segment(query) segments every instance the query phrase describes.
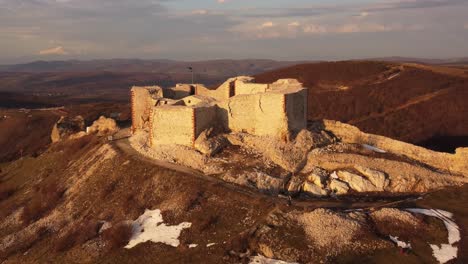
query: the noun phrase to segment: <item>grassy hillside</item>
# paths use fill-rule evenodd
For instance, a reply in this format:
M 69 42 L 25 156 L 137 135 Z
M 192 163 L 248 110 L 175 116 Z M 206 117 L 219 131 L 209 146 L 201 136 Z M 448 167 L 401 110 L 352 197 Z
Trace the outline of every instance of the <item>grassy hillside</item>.
M 468 75 L 463 71 L 446 67 L 396 63 L 361 61 L 348 61 L 346 62 L 330 62 L 298 65 L 268 72 L 257 75 L 257 82 L 270 82 L 282 78 L 298 78 L 309 90 L 309 119 L 329 119 L 343 121 L 357 126 L 365 131 L 390 137 L 410 142 L 420 142 L 436 136 L 468 136 Z

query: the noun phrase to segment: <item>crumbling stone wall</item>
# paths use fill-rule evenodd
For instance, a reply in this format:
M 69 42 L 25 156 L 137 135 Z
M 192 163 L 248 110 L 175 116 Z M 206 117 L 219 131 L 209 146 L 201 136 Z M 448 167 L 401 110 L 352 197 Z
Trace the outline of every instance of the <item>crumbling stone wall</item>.
M 247 94 L 243 94 L 235 96 L 226 101 L 219 104 L 220 119 L 227 129 L 233 132 L 243 132 L 260 136 L 269 135 L 281 138 L 287 138 L 291 132 L 297 132 L 306 127 L 306 114 L 307 104 L 303 103 L 306 99 L 307 94 L 305 89 L 296 89 L 285 92 L 279 91 L 270 91 L 265 93 Z
M 195 106 L 201 104 L 205 104 L 203 103 L 209 104 L 215 102 L 215 98 L 214 100 L 213 98 L 200 95 L 192 95 L 194 96 L 189 96 L 182 99 L 181 99 L 186 106 Z
M 178 100 L 191 95 L 194 95 L 196 89 L 195 85 L 185 84 L 177 84 L 176 87 L 165 89 L 164 90 L 164 97 L 167 98 Z
M 132 120 L 132 131 L 134 132 L 141 129 L 149 129 L 149 122 L 151 109 L 154 105 L 151 93 L 152 92 L 162 97 L 162 89 L 156 86 L 152 87 L 135 87 L 137 86 L 131 88 L 131 98 Z
M 243 132 L 253 134 L 255 134 L 256 126 L 256 115 L 258 104 L 258 96 L 254 95 L 241 95 L 230 98 L 230 99 L 219 104 L 220 110 L 220 119 L 224 125 L 225 129 L 235 132 Z
M 150 146 L 161 145 L 168 145 L 172 144 L 183 145 L 191 147 L 193 146 L 197 137 L 205 130 L 216 126 L 217 120 L 217 107 L 213 105 L 208 105 L 204 106 L 193 107 L 189 106 L 165 106 L 153 108 L 152 119 L 151 117 Z
M 293 132 L 297 132 L 307 127 L 307 108 L 308 102 L 307 98 L 308 96 L 308 92 L 306 89 L 302 89 L 293 93 L 289 93 L 285 94 L 285 109 L 287 120 L 287 124 L 288 130 Z
M 231 89 L 229 84 L 225 85 L 226 84 L 223 84 L 215 90 L 208 89 L 208 88 L 202 85 L 197 85 L 195 91 L 196 91 L 196 95 L 200 95 L 213 98 L 219 101 L 227 100 L 231 95 L 230 90 L 233 90 Z
M 455 154 L 443 153 L 437 152 L 407 143 L 395 140 L 382 136 L 365 133 L 359 130 L 357 127 L 336 121 L 328 120 L 324 120 L 324 128 L 331 132 L 343 141 L 343 142 L 357 144 L 365 144 L 370 145 L 388 152 L 406 156 L 409 158 L 419 161 L 433 167 L 443 169 L 454 174 L 468 175 L 468 148 L 457 148 Z
M 256 121 L 256 126 L 254 135 L 260 135 L 258 136 L 269 135 L 275 136 L 283 139 L 288 133 L 287 120 L 287 116 L 285 107 L 285 95 L 280 93 L 266 93 L 264 94 L 258 94 L 254 96 L 258 98 L 257 108 L 255 113 Z
M 291 89 L 295 89 L 302 88 L 302 83 L 301 83 L 296 79 L 280 79 L 275 82 L 269 85 L 269 89 L 274 90 L 280 90 L 286 88 Z
M 181 145 L 192 146 L 194 141 L 194 109 L 190 107 L 180 106 L 164 106 L 160 107 L 153 108 L 151 127 L 152 135 L 150 135 L 150 146 L 161 145 L 176 144 Z
M 216 128 L 219 126 L 218 117 L 218 107 L 214 105 L 210 106 L 203 106 L 194 108 L 194 139 L 193 144 L 195 141 L 197 137 L 205 130 L 212 128 Z
M 226 100 L 236 95 L 247 94 L 252 94 L 261 92 L 265 92 L 268 88 L 268 84 L 257 84 L 252 82 L 254 79 L 248 76 L 240 76 L 238 77 L 230 78 L 216 89 L 215 90 L 211 90 L 207 88 L 202 85 L 197 85 L 195 90 L 197 95 L 209 96 L 219 101 Z
M 164 90 L 159 87 L 132 87 L 132 127 L 133 131 L 140 129 L 148 130 L 150 134 L 149 144 L 153 146 L 158 145 L 175 144 L 193 146 L 196 139 L 203 131 L 209 128 L 214 128 L 219 131 L 245 132 L 253 135 L 266 136 L 272 136 L 284 139 L 288 139 L 291 133 L 297 132 L 306 127 L 307 92 L 297 80 L 284 79 L 271 84 L 258 84 L 253 82 L 253 78 L 244 76 L 228 79 L 217 90 L 211 90 L 201 85 L 178 85 L 174 88 Z
M 264 93 L 269 89 L 269 85 L 267 84 L 247 83 L 245 83 L 241 81 L 236 81 L 234 84 L 234 94 L 236 95 L 249 94 Z

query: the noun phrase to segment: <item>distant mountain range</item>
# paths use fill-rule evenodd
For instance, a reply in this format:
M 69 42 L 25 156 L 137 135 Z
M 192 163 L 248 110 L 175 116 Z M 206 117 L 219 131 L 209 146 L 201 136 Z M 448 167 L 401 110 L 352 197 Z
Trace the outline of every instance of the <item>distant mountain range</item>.
M 468 65 L 468 57 L 459 58 L 439 59 L 414 58 L 412 57 L 401 57 L 395 56 L 397 57 L 391 57 L 373 58 L 368 60 L 376 61 L 397 62 L 402 62 L 419 63 L 423 64 L 442 65 Z
M 110 59 L 106 60 L 78 60 L 36 61 L 22 64 L 4 65 L 0 65 L 0 72 L 27 72 L 31 73 L 44 72 L 143 72 L 173 74 L 181 74 L 189 72 L 188 67 L 192 67 L 195 73 L 211 76 L 223 77 L 227 76 L 250 75 L 294 65 L 314 61 L 280 61 L 260 59 L 253 59 L 235 60 L 225 59 L 217 60 L 195 61 L 155 60 L 127 59 Z M 402 62 L 410 62 L 428 64 L 453 65 L 468 65 L 468 58 L 440 59 L 431 59 L 404 57 L 383 57 L 377 58 L 364 59 L 371 61 Z
M 249 75 L 301 63 L 297 61 L 285 61 L 263 60 L 252 59 L 242 60 L 213 60 L 189 62 L 183 61 L 161 60 L 118 59 L 112 59 L 110 60 L 98 60 L 82 61 L 78 60 L 56 61 L 37 61 L 29 63 L 12 65 L 0 65 L 0 72 L 28 72 L 32 73 L 37 72 L 101 72 L 105 71 L 110 72 L 143 72 L 173 74 L 181 74 L 189 72 L 188 67 L 192 67 L 195 73 L 199 74 L 215 76 L 226 76 Z

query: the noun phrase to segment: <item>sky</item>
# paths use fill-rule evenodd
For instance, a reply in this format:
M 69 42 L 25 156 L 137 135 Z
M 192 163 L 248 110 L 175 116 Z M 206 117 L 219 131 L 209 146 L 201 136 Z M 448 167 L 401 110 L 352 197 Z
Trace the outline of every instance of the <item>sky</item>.
M 35 60 L 135 58 L 146 59 L 203 60 L 214 59 L 240 59 L 251 58 L 285 60 L 334 60 L 397 56 L 429 58 L 443 58 L 468 57 L 468 0 L 290 0 L 65 0 L 0 0 L 0 64 L 24 62 Z

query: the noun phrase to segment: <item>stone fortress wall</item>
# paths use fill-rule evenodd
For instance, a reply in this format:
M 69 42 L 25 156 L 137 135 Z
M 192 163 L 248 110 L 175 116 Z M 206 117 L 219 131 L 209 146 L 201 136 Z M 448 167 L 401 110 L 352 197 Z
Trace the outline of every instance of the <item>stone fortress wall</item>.
M 152 95 L 155 95 L 157 97 L 161 97 L 163 96 L 161 87 L 156 86 L 148 86 L 143 88 L 137 87 L 133 87 L 131 90 L 131 98 L 132 120 L 132 130 L 134 131 L 139 129 L 143 129 L 150 125 L 148 124 L 150 117 L 151 109 L 154 104 Z
M 290 134 L 306 128 L 307 91 L 297 80 L 287 79 L 278 81 L 272 84 L 257 84 L 252 77 L 241 76 L 229 79 L 216 89 L 211 90 L 199 84 L 193 85 L 186 85 L 180 84 L 173 88 L 164 89 L 155 86 L 147 87 L 133 87 L 131 91 L 132 95 L 132 131 L 145 130 L 149 133 L 149 146 L 176 144 L 188 146 L 193 146 L 197 138 L 204 130 L 211 129 L 228 132 L 243 132 L 255 135 L 265 136 L 266 135 L 287 139 Z

